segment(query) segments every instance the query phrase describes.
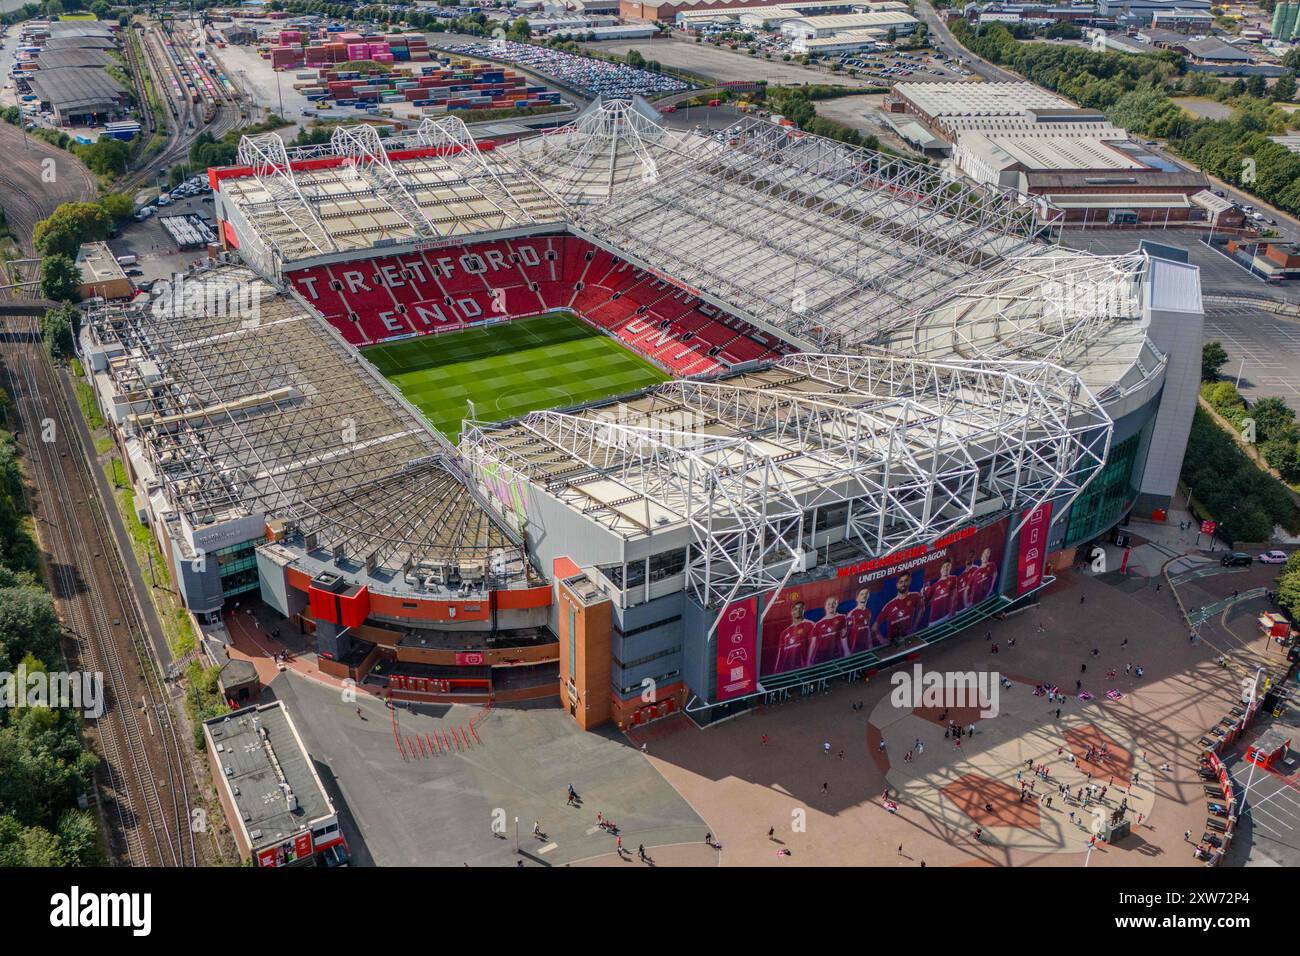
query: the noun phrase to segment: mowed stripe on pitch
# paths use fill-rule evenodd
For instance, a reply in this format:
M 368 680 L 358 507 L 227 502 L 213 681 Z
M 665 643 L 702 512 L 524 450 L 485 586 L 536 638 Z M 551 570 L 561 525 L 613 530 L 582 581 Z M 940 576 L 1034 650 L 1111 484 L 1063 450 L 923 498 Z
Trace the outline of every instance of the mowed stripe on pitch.
M 364 350 L 367 358 L 443 432 L 454 436 L 473 401 L 475 416 L 485 421 L 518 417 L 534 410 L 578 404 L 638 389 L 668 379 L 659 369 L 574 317 L 560 313 L 471 330 L 408 340 Z

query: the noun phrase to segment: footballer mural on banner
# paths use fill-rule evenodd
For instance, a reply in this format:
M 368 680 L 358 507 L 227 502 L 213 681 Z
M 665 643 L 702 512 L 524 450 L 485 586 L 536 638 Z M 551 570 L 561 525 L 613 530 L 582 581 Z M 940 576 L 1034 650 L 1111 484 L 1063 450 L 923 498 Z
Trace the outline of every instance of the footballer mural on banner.
M 1041 585 L 1045 574 L 1045 565 L 1047 554 L 1047 545 L 1052 509 L 1051 502 L 1037 506 L 1030 514 L 1019 532 L 1019 552 L 1016 597 L 1019 597 Z
M 998 571 L 1003 557 L 1008 521 L 1004 519 L 982 528 L 968 527 L 930 543 L 837 569 L 836 577 L 784 589 L 766 596 L 769 606 L 763 619 L 760 676 L 772 675 L 846 657 L 871 649 L 896 644 L 981 602 L 996 593 Z
M 726 701 L 755 692 L 757 688 L 758 669 L 757 650 L 757 598 L 753 597 L 728 604 L 723 611 L 717 629 L 717 702 Z

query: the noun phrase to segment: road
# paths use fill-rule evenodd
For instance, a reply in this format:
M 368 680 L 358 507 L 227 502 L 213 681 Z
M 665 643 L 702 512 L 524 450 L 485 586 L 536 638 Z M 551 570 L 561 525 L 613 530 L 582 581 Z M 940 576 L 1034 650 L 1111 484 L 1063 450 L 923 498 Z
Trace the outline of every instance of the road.
M 1276 230 L 1282 238 L 1289 241 L 1300 241 L 1300 220 L 1221 180 L 1205 172 L 1215 190 L 1225 193 L 1226 197 L 1242 205 L 1254 205 L 1267 217 L 1275 220 L 1277 224 L 1267 227 Z M 1190 164 L 1169 151 L 1163 143 L 1157 143 L 1150 151 L 1157 156 L 1186 167 Z
M 915 11 L 926 24 L 934 46 L 940 50 L 955 56 L 968 68 L 986 81 L 1012 82 L 1024 80 L 1020 76 L 1001 68 L 978 57 L 959 43 L 930 3 L 925 0 L 915 0 Z

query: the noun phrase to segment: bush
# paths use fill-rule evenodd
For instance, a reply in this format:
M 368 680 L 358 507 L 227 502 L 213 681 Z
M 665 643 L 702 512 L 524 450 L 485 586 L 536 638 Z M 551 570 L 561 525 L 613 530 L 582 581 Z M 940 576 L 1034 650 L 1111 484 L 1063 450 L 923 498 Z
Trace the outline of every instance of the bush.
M 1285 488 L 1274 478 L 1249 459 L 1231 436 L 1224 431 L 1198 406 L 1191 429 L 1181 477 L 1193 496 L 1219 523 L 1220 532 L 1229 541 L 1262 541 L 1271 537 L 1274 525 L 1281 525 L 1293 533 L 1300 529 L 1300 514 Z

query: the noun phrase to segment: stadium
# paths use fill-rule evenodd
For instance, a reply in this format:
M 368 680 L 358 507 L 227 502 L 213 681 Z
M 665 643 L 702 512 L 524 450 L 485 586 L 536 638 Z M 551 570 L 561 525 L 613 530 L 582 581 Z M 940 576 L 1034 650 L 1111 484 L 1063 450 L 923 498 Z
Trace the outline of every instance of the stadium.
M 950 179 L 938 168 L 749 119 L 723 131 L 669 129 L 648 103 L 636 98 L 597 101 L 568 126 L 501 145 L 476 141 L 457 119 L 428 120 L 402 139 L 342 126 L 327 145 L 290 149 L 274 134 L 243 139 L 236 166 L 209 170 L 224 252 L 151 301 L 92 312 L 80 347 L 135 487 L 137 512 L 159 539 L 187 608 L 209 623 L 242 594 L 255 595 L 314 638 L 322 669 L 397 696 L 444 701 L 559 700 L 581 726 L 634 725 L 682 711 L 702 725 L 841 676 L 867 673 L 1027 600 L 1131 512 L 1163 509 L 1173 495 L 1196 399 L 1202 322 L 1198 272 L 1173 250 L 1143 247 L 1123 256 L 1093 256 L 1060 246 L 1058 209 Z

